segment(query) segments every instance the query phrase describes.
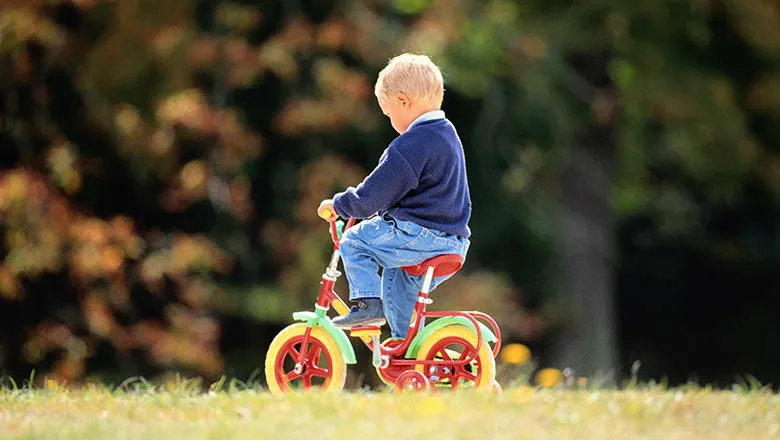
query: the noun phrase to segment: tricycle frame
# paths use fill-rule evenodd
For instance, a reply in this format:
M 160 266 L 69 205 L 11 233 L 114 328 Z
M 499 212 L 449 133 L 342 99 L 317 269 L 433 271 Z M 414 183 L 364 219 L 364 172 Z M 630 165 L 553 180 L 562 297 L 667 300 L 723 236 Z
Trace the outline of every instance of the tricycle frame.
M 358 336 L 373 353 L 375 367 L 382 369 L 392 366 L 413 368 L 420 365 L 442 364 L 442 360 L 422 360 L 406 358 L 407 352 L 423 326 L 426 318 L 463 317 L 470 323 L 475 331 L 477 342 L 474 352 L 466 358 L 447 362 L 450 366 L 465 365 L 475 360 L 482 348 L 482 344 L 487 344 L 478 319 L 486 321 L 496 338 L 492 353 L 496 358 L 501 346 L 501 337 L 500 330 L 495 320 L 487 314 L 476 311 L 427 311 L 425 307 L 433 301 L 429 297 L 429 290 L 434 271 L 432 267 L 426 271 L 422 289 L 418 294 L 413 316 L 407 334 L 400 344 L 390 347 L 380 344 L 378 336 Z M 341 275 L 338 266 L 340 259 L 340 243 L 341 233 L 338 222 L 331 220 L 329 225 L 334 248 L 328 265 L 322 277 L 320 288 L 316 303 L 317 314 L 324 316 L 331 307 L 341 316 L 349 313 L 349 308 L 334 290 L 335 283 Z M 344 228 L 344 232 L 354 225 L 355 219 L 350 217 Z M 310 334 L 310 329 L 306 330 L 302 344 L 307 345 Z M 303 363 L 303 353 L 301 353 L 296 365 Z M 316 324 L 312 322 L 309 327 Z

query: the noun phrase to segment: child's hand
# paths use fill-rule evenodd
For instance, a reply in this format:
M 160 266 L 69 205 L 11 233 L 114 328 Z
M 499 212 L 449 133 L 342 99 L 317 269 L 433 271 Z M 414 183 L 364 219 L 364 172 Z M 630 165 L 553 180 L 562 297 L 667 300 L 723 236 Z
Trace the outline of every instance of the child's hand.
M 333 199 L 326 199 L 321 202 L 317 210 L 317 214 L 322 218 L 328 221 L 333 221 L 337 219 L 337 215 L 335 210 L 333 206 Z

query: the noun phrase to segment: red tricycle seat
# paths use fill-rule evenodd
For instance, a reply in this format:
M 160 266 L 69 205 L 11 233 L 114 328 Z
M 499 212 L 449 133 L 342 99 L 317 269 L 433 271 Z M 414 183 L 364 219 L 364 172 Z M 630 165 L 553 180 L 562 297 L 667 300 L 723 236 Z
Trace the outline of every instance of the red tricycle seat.
M 453 274 L 461 268 L 463 263 L 463 258 L 457 254 L 443 254 L 424 261 L 418 265 L 401 267 L 403 270 L 408 273 L 415 276 L 424 275 L 430 266 L 434 268 L 433 276 L 445 276 Z

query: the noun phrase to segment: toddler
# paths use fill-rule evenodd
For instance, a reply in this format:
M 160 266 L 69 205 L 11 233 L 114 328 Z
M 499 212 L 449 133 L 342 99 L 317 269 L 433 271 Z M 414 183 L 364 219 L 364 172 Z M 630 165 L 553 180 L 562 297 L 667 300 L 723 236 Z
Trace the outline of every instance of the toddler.
M 351 187 L 320 204 L 318 213 L 329 210 L 344 218 L 353 217 L 366 220 L 348 230 L 342 237 L 340 248 L 345 271 L 350 287 L 350 300 L 357 303 L 347 315 L 333 319 L 333 325 L 342 328 L 383 325 L 388 320 L 393 338 L 402 338 L 406 335 L 423 277 L 409 275 L 400 267 L 415 265 L 436 255 L 457 253 L 465 258 L 469 246 L 471 205 L 462 144 L 453 125 L 440 110 L 444 94 L 442 73 L 426 55 L 403 54 L 392 59 L 379 75 L 374 89 L 379 105 L 398 135 L 383 152 L 375 169 L 356 187 Z M 449 277 L 433 277 L 432 288 Z

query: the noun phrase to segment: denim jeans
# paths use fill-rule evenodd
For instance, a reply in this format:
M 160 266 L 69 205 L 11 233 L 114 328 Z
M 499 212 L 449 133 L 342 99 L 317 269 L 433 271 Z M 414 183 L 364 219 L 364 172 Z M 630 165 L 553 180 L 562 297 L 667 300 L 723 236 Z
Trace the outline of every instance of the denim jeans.
M 345 271 L 350 287 L 350 300 L 355 301 L 362 298 L 375 297 L 382 298 L 385 316 L 391 329 L 392 337 L 403 338 L 407 333 L 418 293 L 422 287 L 424 276 L 411 276 L 399 267 L 418 264 L 437 255 L 457 253 L 465 258 L 470 243 L 468 239 L 423 227 L 413 222 L 403 221 L 385 215 L 374 217 L 358 224 L 347 231 L 342 237 L 340 249 Z M 451 276 L 434 277 L 431 286 L 431 291 L 436 286 Z M 379 267 L 383 269 L 380 278 Z

